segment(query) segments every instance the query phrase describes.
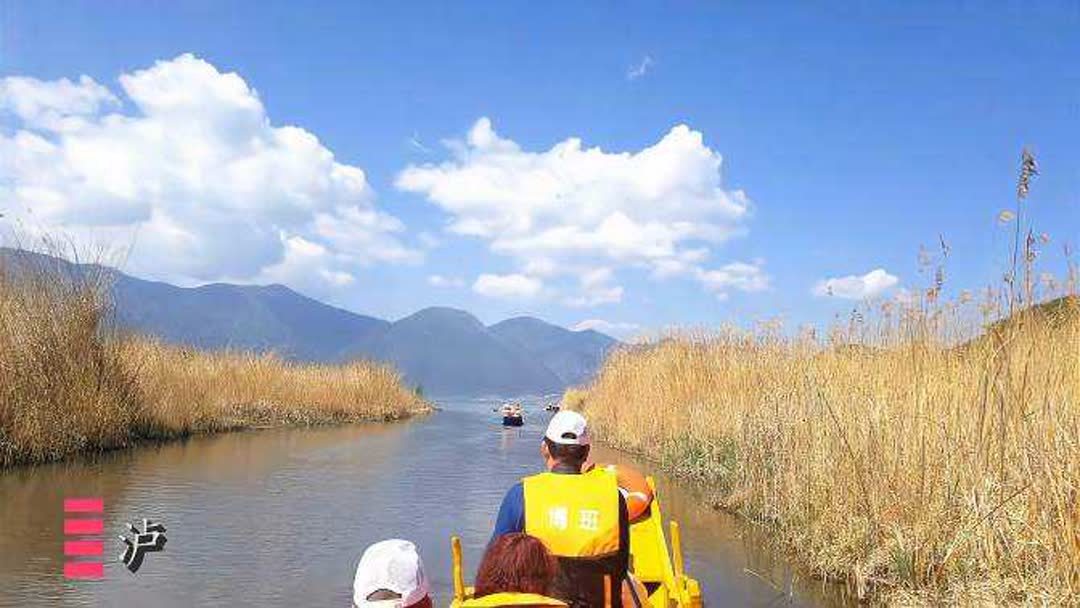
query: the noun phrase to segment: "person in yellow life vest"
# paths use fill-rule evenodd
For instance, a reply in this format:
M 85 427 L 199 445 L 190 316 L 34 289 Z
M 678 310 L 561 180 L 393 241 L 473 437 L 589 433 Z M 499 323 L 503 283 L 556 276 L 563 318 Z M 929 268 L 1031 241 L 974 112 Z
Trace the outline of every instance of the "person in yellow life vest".
M 585 418 L 576 412 L 560 411 L 552 417 L 539 449 L 548 471 L 525 478 L 508 491 L 500 508 L 492 540 L 509 533 L 524 532 L 541 540 L 558 561 L 559 569 L 552 587 L 551 596 L 565 601 L 573 608 L 601 608 L 608 597 L 611 606 L 622 608 L 621 590 L 629 564 L 629 519 L 625 500 L 619 490 L 615 475 L 602 467 L 583 473 L 582 469 L 589 455 L 590 439 Z

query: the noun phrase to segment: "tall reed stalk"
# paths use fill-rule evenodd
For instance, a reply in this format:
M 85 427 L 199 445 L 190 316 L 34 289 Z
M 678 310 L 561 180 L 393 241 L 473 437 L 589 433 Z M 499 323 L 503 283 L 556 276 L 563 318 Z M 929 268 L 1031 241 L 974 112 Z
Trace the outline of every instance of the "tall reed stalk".
M 294 364 L 270 355 L 229 352 L 211 353 L 167 345 L 153 339 L 120 335 L 109 326 L 109 273 L 100 267 L 71 265 L 42 256 L 8 255 L 0 257 L 0 466 L 56 460 L 78 453 L 126 446 L 140 440 L 166 438 L 186 434 L 275 425 L 397 419 L 427 410 L 429 405 L 401 384 L 397 371 L 382 365 L 362 361 L 340 366 Z
M 1010 267 L 1001 290 L 990 289 L 980 303 L 967 291 L 950 301 L 942 301 L 948 246 L 942 238 L 940 257 L 924 251 L 919 260 L 932 277 L 930 285 L 905 300 L 860 308 L 826 337 L 732 330 L 675 334 L 610 355 L 592 386 L 567 394 L 566 404 L 584 410 L 600 439 L 643 455 L 706 490 L 712 502 L 772 529 L 774 538 L 814 575 L 848 584 L 858 597 L 898 603 L 946 602 L 970 605 L 1033 604 L 1074 604 L 1080 595 L 1080 311 L 1076 267 L 1066 246 L 1068 278 L 1041 286 L 1033 280 L 1038 241 L 1029 227 L 1025 241 L 1019 223 L 1031 176 L 1038 174 L 1032 156 L 1024 151 L 1015 213 L 1002 213 L 1002 220 L 1017 222 Z M 1016 285 L 1020 264 L 1024 272 L 1024 287 Z
M 603 441 L 644 455 L 709 490 L 714 502 L 774 529 L 777 539 L 816 575 L 849 583 L 860 597 L 905 598 L 1003 603 L 1019 601 L 1061 602 L 1080 593 L 1080 303 L 1073 297 L 1056 302 L 1051 310 L 1030 309 L 1028 318 L 996 326 L 974 341 L 955 346 L 929 339 L 916 327 L 930 319 L 909 319 L 888 330 L 882 345 L 814 342 L 729 332 L 711 335 L 680 335 L 613 354 L 579 403 Z

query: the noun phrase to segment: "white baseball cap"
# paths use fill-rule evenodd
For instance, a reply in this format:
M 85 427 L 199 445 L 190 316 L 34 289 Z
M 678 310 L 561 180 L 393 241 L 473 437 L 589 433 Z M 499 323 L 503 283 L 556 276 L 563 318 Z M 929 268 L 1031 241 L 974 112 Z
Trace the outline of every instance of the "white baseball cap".
M 368 547 L 360 558 L 354 581 L 353 598 L 354 605 L 359 608 L 378 607 L 392 608 L 410 606 L 423 600 L 429 593 L 429 585 L 425 575 L 422 561 L 414 544 L 406 540 L 388 539 L 374 544 Z M 387 590 L 399 595 L 401 599 L 385 600 L 367 600 L 369 596 L 380 590 Z
M 585 446 L 590 445 L 590 439 L 586 419 L 579 413 L 567 410 L 561 410 L 552 417 L 545 433 L 546 438 L 557 444 L 568 445 L 578 445 Z

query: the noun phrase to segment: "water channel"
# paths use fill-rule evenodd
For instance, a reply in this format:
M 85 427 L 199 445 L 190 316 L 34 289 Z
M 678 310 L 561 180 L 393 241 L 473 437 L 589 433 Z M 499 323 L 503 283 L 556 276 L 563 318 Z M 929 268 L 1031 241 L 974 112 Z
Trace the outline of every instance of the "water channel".
M 452 533 L 463 537 L 467 573 L 471 576 L 489 537 L 500 500 L 511 483 L 541 466 L 538 449 L 547 414 L 533 406 L 521 429 L 503 429 L 488 400 L 440 402 L 441 412 L 403 423 L 238 432 L 141 447 L 70 462 L 0 471 L 0 606 L 350 606 L 352 576 L 361 551 L 370 543 L 390 537 L 408 538 L 420 546 L 439 606 L 449 604 L 451 586 L 449 540 Z M 689 573 L 701 580 L 707 606 L 835 606 L 844 603 L 837 590 L 799 576 L 769 549 L 759 533 L 729 515 L 706 508 L 692 492 L 658 475 L 658 490 L 668 517 L 681 522 Z M 66 581 L 63 576 L 63 498 L 98 495 L 105 499 L 105 578 L 100 581 Z M 148 555 L 142 568 L 133 575 L 118 561 L 125 524 L 146 518 L 165 523 L 169 540 L 163 552 Z M 597 448 L 598 462 L 629 461 L 626 456 Z

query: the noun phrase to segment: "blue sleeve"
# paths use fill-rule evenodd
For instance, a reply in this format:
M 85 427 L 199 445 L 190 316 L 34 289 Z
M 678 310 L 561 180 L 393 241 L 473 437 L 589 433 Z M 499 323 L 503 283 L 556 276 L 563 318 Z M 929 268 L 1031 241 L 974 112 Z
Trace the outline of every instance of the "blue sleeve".
M 525 532 L 525 517 L 523 485 L 519 482 L 510 488 L 506 494 L 500 507 L 491 541 L 504 534 L 516 532 Z

